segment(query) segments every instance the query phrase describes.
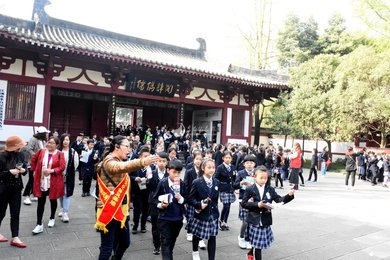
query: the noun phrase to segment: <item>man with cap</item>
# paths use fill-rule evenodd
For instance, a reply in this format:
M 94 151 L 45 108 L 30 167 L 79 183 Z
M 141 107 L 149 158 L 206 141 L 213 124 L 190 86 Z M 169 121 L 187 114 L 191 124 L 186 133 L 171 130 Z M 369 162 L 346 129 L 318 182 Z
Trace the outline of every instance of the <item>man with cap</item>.
M 12 238 L 9 245 L 21 248 L 28 246 L 19 239 L 19 222 L 21 203 L 21 191 L 23 188 L 23 184 L 21 176 L 27 174 L 27 167 L 24 156 L 19 150 L 27 144 L 18 136 L 11 136 L 7 138 L 4 152 L 0 153 L 0 225 L 5 216 L 8 204 L 10 208 L 10 219 Z M 6 237 L 0 234 L 0 242 L 7 242 L 8 240 Z
M 34 197 L 33 196 L 30 200 L 30 195 L 32 194 L 33 178 L 33 173 L 30 169 L 30 161 L 32 156 L 40 149 L 44 148 L 50 132 L 46 127 L 42 126 L 41 126 L 36 129 L 36 133 L 33 136 L 29 141 L 27 146 L 26 147 L 26 160 L 28 163 L 28 172 L 29 176 L 28 181 L 24 190 L 23 195 L 25 198 L 23 202 L 26 205 L 31 205 L 31 200 L 36 201 L 38 200 Z

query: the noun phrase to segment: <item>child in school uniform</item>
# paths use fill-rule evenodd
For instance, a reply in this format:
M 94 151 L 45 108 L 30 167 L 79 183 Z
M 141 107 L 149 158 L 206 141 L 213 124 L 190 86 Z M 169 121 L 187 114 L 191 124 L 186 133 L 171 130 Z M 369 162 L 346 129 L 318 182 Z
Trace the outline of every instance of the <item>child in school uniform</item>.
M 248 214 L 248 210 L 242 207 L 241 202 L 244 195 L 245 190 L 249 187 L 254 183 L 253 176 L 254 173 L 253 170 L 256 164 L 256 157 L 252 155 L 247 155 L 244 159 L 243 164 L 245 169 L 238 171 L 235 182 L 233 186 L 234 189 L 239 189 L 239 217 L 242 222 L 240 230 L 240 233 L 238 237 L 238 244 L 241 249 L 250 249 L 251 247 L 247 234 L 247 225 L 246 218 Z
M 184 182 L 188 190 L 191 190 L 192 186 L 194 180 L 198 178 L 200 169 L 200 167 L 203 157 L 202 152 L 199 150 L 194 150 L 193 153 L 193 166 L 189 169 L 187 168 L 185 173 Z M 187 225 L 186 230 L 187 228 L 187 235 L 186 239 L 191 242 L 192 240 L 192 233 L 189 231 L 188 226 L 192 220 L 194 215 L 194 208 L 190 205 L 188 203 L 187 208 L 186 215 Z M 204 241 L 201 241 L 199 245 L 201 249 L 205 249 L 206 247 Z
M 388 154 L 383 156 L 384 160 L 383 162 L 384 174 L 383 172 L 384 178 L 382 186 L 387 188 L 388 186 L 389 179 L 390 175 L 390 155 Z
M 160 235 L 162 260 L 173 260 L 173 251 L 175 244 L 177 238 L 183 225 L 183 218 L 185 211 L 184 202 L 185 204 L 187 196 L 185 184 L 180 178 L 180 176 L 183 166 L 180 160 L 174 160 L 169 162 L 167 170 L 169 176 L 163 179 L 158 183 L 156 191 L 153 196 L 153 203 L 156 204 L 159 211 L 157 225 Z M 171 201 L 162 201 L 160 196 L 169 194 L 172 199 Z
M 146 186 L 147 175 L 151 174 L 152 170 L 150 166 L 144 168 L 130 173 L 131 183 L 131 189 L 133 200 L 133 205 L 134 209 L 133 214 L 133 223 L 132 234 L 138 234 L 138 229 L 140 218 L 141 220 L 141 233 L 147 233 L 146 227 L 146 223 L 149 209 L 149 202 L 148 204 L 149 196 L 149 191 Z M 143 146 L 140 148 L 139 157 L 140 159 L 145 158 L 150 155 L 150 150 L 148 146 Z
M 198 248 L 199 241 L 202 239 L 208 241 L 207 247 L 209 260 L 214 260 L 216 251 L 216 236 L 218 233 L 218 223 L 219 213 L 218 208 L 219 188 L 219 181 L 213 177 L 215 172 L 215 164 L 213 160 L 209 158 L 205 158 L 202 162 L 200 170 L 200 177 L 194 180 L 188 199 L 188 203 L 195 208 L 195 212 L 194 217 L 188 228 L 193 235 L 192 245 L 193 251 L 192 255 L 194 260 L 200 260 Z
M 149 192 L 149 203 L 150 207 L 149 209 L 149 213 L 151 217 L 152 231 L 153 243 L 154 247 L 153 254 L 158 255 L 160 254 L 160 249 L 161 245 L 160 240 L 160 235 L 159 231 L 157 227 L 158 214 L 158 210 L 157 205 L 153 203 L 153 196 L 155 192 L 160 181 L 164 178 L 168 177 L 168 172 L 167 174 L 166 169 L 168 162 L 168 154 L 164 152 L 158 153 L 159 158 L 157 162 L 157 168 L 153 170 L 151 175 L 147 176 L 148 179 L 146 185 Z
M 270 204 L 274 201 L 277 203 L 287 203 L 294 199 L 294 190 L 290 190 L 286 196 L 282 197 L 276 193 L 275 189 L 269 185 L 269 177 L 267 172 L 267 168 L 263 166 L 259 166 L 254 170 L 255 174 L 255 184 L 246 189 L 241 205 L 249 211 L 246 221 L 248 222 L 249 237 L 252 248 L 248 254 L 247 259 L 262 260 L 262 250 L 270 247 L 274 239 L 271 227 L 272 223 L 272 216 L 271 209 L 274 208 Z
M 223 205 L 223 209 L 222 209 L 219 223 L 221 232 L 230 229 L 227 224 L 228 216 L 229 216 L 231 203 L 234 203 L 236 199 L 234 192 L 233 184 L 235 179 L 235 174 L 234 176 L 235 169 L 233 165 L 231 165 L 232 155 L 228 150 L 224 152 L 222 157 L 223 163 L 218 166 L 216 171 L 215 178 L 220 181 L 219 192 L 220 190 L 220 199 Z

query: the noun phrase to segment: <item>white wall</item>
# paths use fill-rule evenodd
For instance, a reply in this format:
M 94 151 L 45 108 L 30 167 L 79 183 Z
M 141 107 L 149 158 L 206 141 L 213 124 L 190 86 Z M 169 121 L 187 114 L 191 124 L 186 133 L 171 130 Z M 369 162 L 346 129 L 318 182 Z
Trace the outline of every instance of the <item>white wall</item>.
M 354 147 L 354 143 L 352 142 L 332 142 L 332 146 L 333 160 L 341 159 L 343 158 L 348 146 L 350 146 Z M 303 149 L 306 151 L 304 157 L 308 159 L 311 158 L 311 152 L 313 148 L 317 148 L 320 153 L 324 147 L 327 146 L 326 142 L 321 140 L 305 140 Z M 287 138 L 286 146 L 284 148 L 292 149 L 293 143 L 299 142 L 302 148 L 303 144 L 303 143 L 302 139 L 299 139 Z M 284 146 L 284 137 L 276 137 L 268 140 L 272 142 L 274 146 L 279 145 Z M 365 147 L 365 143 L 360 143 L 359 147 Z M 339 153 L 342 155 L 333 154 L 335 153 Z

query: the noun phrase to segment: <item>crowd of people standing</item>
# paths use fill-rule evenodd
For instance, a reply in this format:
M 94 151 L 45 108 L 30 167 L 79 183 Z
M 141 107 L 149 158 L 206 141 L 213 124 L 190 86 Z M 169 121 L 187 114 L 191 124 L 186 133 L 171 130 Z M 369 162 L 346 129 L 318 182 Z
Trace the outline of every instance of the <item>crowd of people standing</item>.
M 248 249 L 247 259 L 261 259 L 262 250 L 269 248 L 274 240 L 271 228 L 272 222 L 272 202 L 287 203 L 294 198 L 294 191 L 304 186 L 303 167 L 303 153 L 299 143 L 294 143 L 292 151 L 279 146 L 257 147 L 229 144 L 212 144 L 203 133 L 190 134 L 189 129 L 180 133 L 157 127 L 153 132 L 148 128 L 120 130 L 121 135 L 98 138 L 95 134 L 90 137 L 80 133 L 72 143 L 70 134 L 59 135 L 58 131 L 51 132 L 44 127 L 40 127 L 27 144 L 16 136 L 8 137 L 4 153 L 0 153 L 0 224 L 6 209 L 10 205 L 12 238 L 11 245 L 22 248 L 28 246 L 18 238 L 19 217 L 22 200 L 25 205 L 32 205 L 33 201 L 37 201 L 37 221 L 32 233 L 36 235 L 43 232 L 43 217 L 47 196 L 50 204 L 50 215 L 47 226 L 53 229 L 59 201 L 60 205 L 58 215 L 64 223 L 70 222 L 71 200 L 78 179 L 82 189 L 81 197 L 96 196 L 96 229 L 100 232 L 101 242 L 99 259 L 121 259 L 130 244 L 130 230 L 133 235 L 147 232 L 147 221 L 151 222 L 153 254 L 161 255 L 163 259 L 173 259 L 173 251 L 176 241 L 184 222 L 187 232 L 186 239 L 192 243 L 192 257 L 196 260 L 200 259 L 198 248 L 207 250 L 209 259 L 216 259 L 217 231 L 230 231 L 228 222 L 231 204 L 238 200 L 241 226 L 238 236 L 238 246 L 242 249 Z M 354 187 L 356 170 L 360 179 L 369 180 L 375 185 L 380 177 L 384 177 L 383 184 L 386 188 L 389 178 L 389 156 L 368 154 L 363 150 L 359 152 L 349 147 L 345 156 L 346 164 L 346 187 L 350 181 Z M 317 169 L 324 177 L 331 157 L 326 146 L 320 154 L 313 148 L 308 181 L 317 182 Z M 275 189 L 284 189 L 286 180 L 291 189 L 287 189 L 285 196 L 279 196 Z M 22 195 L 23 186 L 21 175 L 28 175 L 28 181 Z M 0 242 L 5 242 L 9 239 L 0 234 Z M 132 225 L 129 224 L 131 207 L 133 211 Z M 217 208 L 220 201 L 223 209 Z M 96 179 L 96 187 L 91 186 Z

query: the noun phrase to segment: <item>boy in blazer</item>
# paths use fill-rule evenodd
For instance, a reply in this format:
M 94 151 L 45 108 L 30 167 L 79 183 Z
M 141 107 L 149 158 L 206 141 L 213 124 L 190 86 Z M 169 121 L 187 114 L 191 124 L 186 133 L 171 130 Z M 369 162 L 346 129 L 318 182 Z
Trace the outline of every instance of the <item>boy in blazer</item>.
M 249 211 L 246 220 L 248 224 L 248 233 L 251 246 L 252 244 L 252 248 L 248 255 L 248 259 L 254 255 L 255 259 L 261 259 L 262 250 L 270 247 L 274 240 L 272 231 L 270 226 L 272 225 L 272 215 L 271 210 L 273 209 L 272 202 L 281 203 L 285 204 L 294 199 L 294 190 L 290 190 L 286 196 L 282 197 L 276 193 L 275 189 L 269 185 L 269 176 L 267 172 L 267 168 L 263 166 L 260 166 L 255 169 L 255 184 L 246 189 L 242 202 L 242 207 L 246 208 Z
M 149 213 L 151 217 L 152 231 L 153 243 L 154 247 L 153 254 L 158 255 L 160 254 L 160 249 L 161 245 L 160 240 L 160 234 L 157 225 L 158 215 L 158 211 L 157 204 L 153 204 L 153 196 L 156 190 L 158 185 L 162 179 L 168 177 L 168 172 L 167 174 L 166 169 L 168 162 L 168 154 L 164 152 L 158 153 L 159 158 L 157 162 L 157 168 L 152 171 L 152 174 L 147 177 L 148 179 L 146 185 L 149 192 Z
M 173 250 L 175 243 L 183 224 L 183 218 L 185 211 L 184 203 L 186 202 L 186 188 L 184 182 L 179 178 L 183 167 L 181 161 L 177 160 L 174 160 L 169 162 L 167 170 L 169 176 L 163 179 L 158 183 L 156 191 L 153 196 L 153 202 L 157 207 L 159 211 L 158 216 L 157 225 L 160 235 L 161 241 L 161 251 L 163 260 L 173 260 Z M 161 201 L 159 196 L 169 194 L 173 201 Z M 180 182 L 180 187 L 177 187 L 177 182 Z
M 131 183 L 131 189 L 133 200 L 133 205 L 134 209 L 133 214 L 133 223 L 132 234 L 137 234 L 138 231 L 139 221 L 141 217 L 141 233 L 146 233 L 146 223 L 148 215 L 149 207 L 148 198 L 149 200 L 149 191 L 146 187 L 146 183 L 147 175 L 151 173 L 151 167 L 149 166 L 131 173 L 130 175 Z M 143 145 L 140 149 L 140 153 L 139 158 L 141 159 L 145 158 L 150 155 L 149 147 Z

